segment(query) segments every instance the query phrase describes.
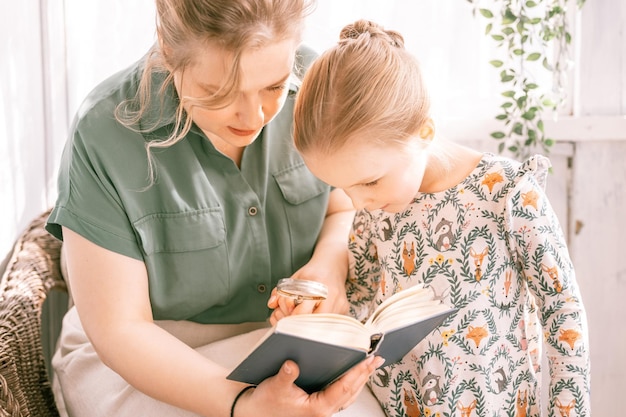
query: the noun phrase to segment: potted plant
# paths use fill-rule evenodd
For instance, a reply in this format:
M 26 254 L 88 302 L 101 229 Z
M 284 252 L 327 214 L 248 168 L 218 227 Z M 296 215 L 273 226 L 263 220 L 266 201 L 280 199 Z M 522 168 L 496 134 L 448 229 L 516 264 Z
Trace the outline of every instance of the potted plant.
M 570 60 L 571 36 L 569 25 L 571 18 L 568 11 L 569 3 L 575 3 L 579 10 L 586 0 L 466 0 L 473 5 L 473 14 L 486 20 L 485 34 L 493 39 L 497 44 L 501 57 L 491 60 L 490 64 L 498 70 L 503 89 L 502 94 L 503 100 L 496 118 L 504 124 L 502 129 L 491 133 L 492 137 L 499 141 L 498 151 L 502 153 L 506 150 L 519 159 L 524 159 L 536 152 L 548 153 L 554 142 L 544 131 L 544 118 L 548 115 L 555 115 L 566 98 L 566 76 L 572 65 Z M 539 79 L 545 78 L 546 71 L 551 75 L 549 85 L 540 84 Z

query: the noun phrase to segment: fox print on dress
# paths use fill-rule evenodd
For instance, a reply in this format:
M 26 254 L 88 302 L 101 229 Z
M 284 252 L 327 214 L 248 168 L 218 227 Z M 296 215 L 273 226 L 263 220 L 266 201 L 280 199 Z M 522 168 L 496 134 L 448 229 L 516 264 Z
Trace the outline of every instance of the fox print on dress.
M 347 291 L 352 314 L 364 320 L 373 307 L 403 288 L 423 283 L 445 302 L 459 309 L 398 363 L 376 372 L 369 385 L 388 417 L 403 417 L 408 415 L 540 417 L 541 410 L 541 352 L 546 351 L 554 376 L 550 389 L 563 407 L 574 400 L 577 408 L 588 410 L 589 377 L 586 373 L 588 359 L 588 337 L 578 305 L 580 296 L 558 220 L 544 195 L 543 184 L 549 164 L 546 159 L 538 156 L 521 163 L 487 153 L 476 168 L 455 187 L 436 193 L 419 193 L 404 211 L 395 213 L 360 211 L 350 241 L 350 267 Z M 551 415 L 560 416 L 559 404 L 550 402 Z

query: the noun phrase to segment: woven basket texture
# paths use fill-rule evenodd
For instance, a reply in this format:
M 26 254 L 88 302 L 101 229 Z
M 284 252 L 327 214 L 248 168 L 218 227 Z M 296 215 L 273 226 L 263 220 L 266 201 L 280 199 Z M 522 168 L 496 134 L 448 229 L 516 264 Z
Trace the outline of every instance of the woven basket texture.
M 48 233 L 44 228 L 49 210 L 36 218 L 18 238 L 0 281 L 0 417 L 46 417 L 59 416 L 54 400 L 43 354 L 41 320 L 43 304 L 49 292 L 53 289 L 67 291 L 60 269 L 60 256 L 61 242 Z

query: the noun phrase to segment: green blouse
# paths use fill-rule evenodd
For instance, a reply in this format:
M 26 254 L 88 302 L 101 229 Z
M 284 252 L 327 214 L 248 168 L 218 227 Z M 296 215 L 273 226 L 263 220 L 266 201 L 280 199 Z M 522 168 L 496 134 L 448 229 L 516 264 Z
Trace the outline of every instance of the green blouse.
M 114 111 L 119 103 L 135 95 L 144 64 L 142 60 L 99 85 L 87 98 L 78 112 L 62 157 L 58 181 L 59 197 L 45 227 L 57 238 L 62 239 L 62 225 L 104 248 L 145 262 L 148 271 L 150 298 L 155 319 L 189 320 L 204 323 L 234 323 L 265 320 L 270 315 L 266 303 L 270 292 L 280 278 L 289 276 L 309 260 L 324 219 L 330 188 L 311 174 L 292 145 L 291 134 L 295 87 L 291 86 L 284 108 L 244 152 L 240 168 L 216 150 L 201 130 L 195 125 L 183 140 L 168 148 L 153 151 L 157 180 L 147 188 L 149 169 L 145 145 L 148 141 L 165 139 L 172 130 L 177 98 L 174 88 L 169 88 L 163 101 L 157 94 L 163 83 L 163 75 L 154 74 L 152 86 L 153 98 L 150 110 L 140 122 L 140 133 L 127 128 L 115 120 Z

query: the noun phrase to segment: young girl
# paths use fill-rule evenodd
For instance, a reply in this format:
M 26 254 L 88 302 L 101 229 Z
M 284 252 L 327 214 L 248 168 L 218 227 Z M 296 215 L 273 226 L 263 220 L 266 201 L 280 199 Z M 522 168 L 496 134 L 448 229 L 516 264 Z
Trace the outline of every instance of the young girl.
M 550 162 L 538 155 L 522 163 L 441 140 L 430 117 L 428 97 L 417 62 L 403 47 L 403 36 L 371 22 L 359 21 L 343 29 L 339 43 L 317 59 L 306 74 L 295 106 L 294 142 L 311 171 L 326 183 L 345 190 L 358 210 L 350 237 L 351 267 L 348 294 L 354 314 L 364 319 L 374 306 L 401 289 L 420 283 L 430 286 L 436 295 L 459 310 L 397 364 L 378 370 L 370 380 L 371 387 L 388 416 L 539 416 L 541 412 L 541 354 L 544 347 L 550 368 L 549 415 L 554 416 L 572 409 L 572 416 L 590 416 L 589 356 L 585 313 L 562 231 L 543 189 Z

